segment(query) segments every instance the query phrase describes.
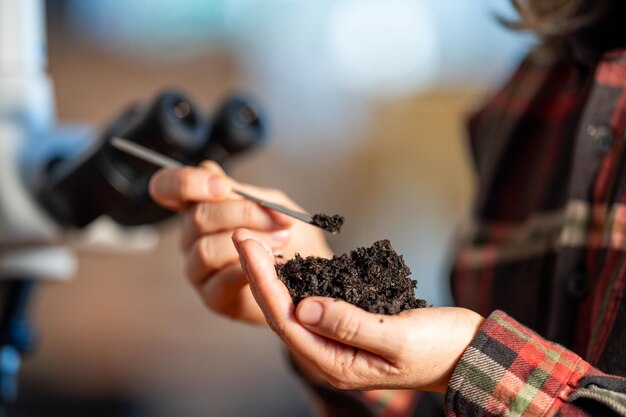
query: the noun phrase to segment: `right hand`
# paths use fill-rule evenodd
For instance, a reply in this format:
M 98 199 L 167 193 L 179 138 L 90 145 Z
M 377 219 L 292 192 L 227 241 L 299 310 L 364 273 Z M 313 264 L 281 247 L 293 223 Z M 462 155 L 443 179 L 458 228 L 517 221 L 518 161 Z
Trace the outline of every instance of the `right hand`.
M 221 315 L 256 324 L 265 324 L 265 318 L 252 295 L 231 238 L 232 233 L 239 228 L 249 229 L 270 244 L 273 253 L 289 259 L 296 253 L 306 256 L 332 257 L 332 253 L 320 229 L 260 206 L 239 196 L 232 191 L 233 186 L 260 198 L 299 211 L 304 211 L 281 191 L 261 188 L 238 183 L 227 176 L 217 163 L 208 161 L 196 168 L 162 169 L 153 176 L 150 183 L 150 194 L 156 202 L 167 208 L 182 212 L 182 247 L 186 257 L 186 275 L 208 308 Z
M 306 297 L 295 307 L 287 288 L 277 277 L 271 250 L 266 242 L 260 241 L 247 230 L 241 229 L 234 234 L 233 238 L 253 294 L 264 312 L 272 330 L 279 336 L 290 351 L 297 366 L 312 381 L 330 384 L 337 388 L 354 390 L 401 389 L 445 392 L 458 361 L 474 338 L 484 320 L 479 314 L 463 308 L 451 307 L 411 309 L 389 316 L 371 313 L 347 302 L 325 297 Z

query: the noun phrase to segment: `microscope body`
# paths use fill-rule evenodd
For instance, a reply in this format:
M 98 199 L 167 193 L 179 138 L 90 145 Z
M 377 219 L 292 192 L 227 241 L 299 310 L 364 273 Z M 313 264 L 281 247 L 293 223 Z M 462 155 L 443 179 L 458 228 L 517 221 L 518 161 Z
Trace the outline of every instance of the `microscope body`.
M 34 284 L 46 280 L 71 278 L 76 269 L 76 256 L 68 245 L 65 232 L 70 229 L 81 231 L 97 219 L 107 217 L 122 227 L 154 224 L 173 215 L 152 201 L 148 192 L 148 180 L 157 169 L 153 166 L 115 149 L 108 143 L 113 136 L 124 137 L 190 165 L 211 159 L 223 164 L 235 155 L 254 147 L 264 139 L 266 129 L 258 107 L 248 96 L 236 95 L 226 98 L 211 117 L 204 115 L 192 101 L 179 91 L 169 90 L 158 93 L 150 102 L 132 105 L 98 135 L 87 126 L 60 126 L 56 124 L 53 88 L 46 71 L 44 9 L 43 0 L 0 0 L 0 417 L 5 406 L 16 397 L 16 378 L 22 354 L 32 346 L 33 337 L 27 322 L 27 306 Z
M 0 0 L 0 282 L 4 275 L 31 275 L 56 277 L 71 276 L 73 271 L 68 255 L 63 268 L 54 268 L 49 259 L 60 265 L 57 255 L 42 258 L 42 269 L 30 257 L 17 268 L 18 252 L 53 251 L 58 255 L 66 228 L 83 228 L 101 216 L 107 216 L 120 225 L 131 226 L 155 223 L 173 215 L 152 202 L 147 192 L 148 179 L 156 171 L 155 167 L 112 148 L 108 142 L 112 136 L 124 137 L 191 165 L 210 158 L 224 164 L 231 157 L 255 146 L 265 137 L 265 127 L 257 105 L 243 94 L 227 97 L 211 117 L 202 114 L 196 105 L 180 91 L 170 90 L 160 92 L 151 101 L 132 105 L 99 134 L 84 126 L 60 126 L 56 124 L 53 87 L 46 71 L 44 9 L 42 0 Z M 11 268 L 5 268 L 7 250 L 13 253 Z

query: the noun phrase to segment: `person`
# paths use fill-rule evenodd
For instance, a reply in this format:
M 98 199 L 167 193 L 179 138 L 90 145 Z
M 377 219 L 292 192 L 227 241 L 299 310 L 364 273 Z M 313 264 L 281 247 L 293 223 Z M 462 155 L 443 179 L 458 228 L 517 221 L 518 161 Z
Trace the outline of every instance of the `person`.
M 233 185 L 273 202 L 301 209 L 282 192 L 236 183 L 211 161 L 197 168 L 165 169 L 154 175 L 150 191 L 157 202 L 184 213 L 183 236 L 188 276 L 206 305 L 218 314 L 253 323 L 267 323 L 284 342 L 295 370 L 305 379 L 325 416 L 398 416 L 423 415 L 421 391 L 445 392 L 443 410 L 447 416 L 480 416 L 626 415 L 626 189 L 626 3 L 619 0 L 515 0 L 522 26 L 539 34 L 543 42 L 526 56 L 510 79 L 469 122 L 470 143 L 479 183 L 470 231 L 459 247 L 450 278 L 457 307 L 436 307 L 409 311 L 382 318 L 346 303 L 318 297 L 306 298 L 294 307 L 286 289 L 275 275 L 275 254 L 289 258 L 295 253 L 329 257 L 333 255 L 319 230 L 262 208 L 231 193 Z

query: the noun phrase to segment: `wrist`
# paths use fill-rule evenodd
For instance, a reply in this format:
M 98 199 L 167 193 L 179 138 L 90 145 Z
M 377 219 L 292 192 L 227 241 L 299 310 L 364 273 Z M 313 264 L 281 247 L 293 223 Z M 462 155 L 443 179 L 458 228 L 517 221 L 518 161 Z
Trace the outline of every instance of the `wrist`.
M 443 377 L 433 388 L 434 391 L 445 393 L 447 390 L 452 376 L 461 358 L 476 336 L 485 320 L 481 315 L 473 311 L 466 309 L 461 309 L 458 319 L 458 324 L 454 344 L 455 348 L 451 351 L 450 360 L 450 365 Z

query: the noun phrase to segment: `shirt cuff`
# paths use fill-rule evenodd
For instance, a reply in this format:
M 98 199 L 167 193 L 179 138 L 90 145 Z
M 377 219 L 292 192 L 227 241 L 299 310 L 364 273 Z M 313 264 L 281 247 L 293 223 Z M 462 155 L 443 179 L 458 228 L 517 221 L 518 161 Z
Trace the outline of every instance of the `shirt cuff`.
M 446 416 L 472 415 L 473 416 L 509 414 L 523 416 L 540 416 L 559 408 L 572 392 L 591 366 L 577 355 L 561 346 L 547 341 L 534 332 L 520 324 L 503 312 L 495 311 L 484 322 L 476 336 L 462 356 L 452 375 L 446 395 L 445 408 Z

